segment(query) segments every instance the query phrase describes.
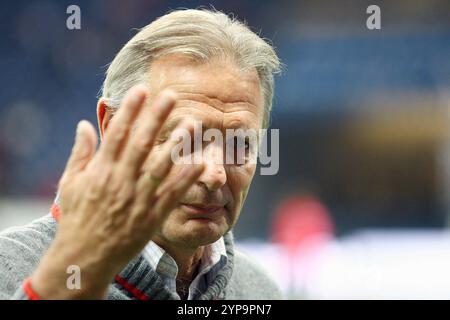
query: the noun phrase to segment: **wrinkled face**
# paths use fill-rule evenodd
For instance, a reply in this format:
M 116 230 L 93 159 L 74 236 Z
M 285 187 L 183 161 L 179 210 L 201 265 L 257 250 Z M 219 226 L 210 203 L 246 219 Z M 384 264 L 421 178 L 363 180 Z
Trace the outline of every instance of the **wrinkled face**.
M 263 101 L 256 71 L 243 72 L 231 63 L 221 62 L 198 63 L 179 55 L 173 55 L 158 59 L 152 64 L 150 74 L 150 100 L 164 89 L 169 88 L 177 92 L 178 101 L 161 132 L 154 152 L 159 152 L 161 144 L 169 138 L 172 125 L 188 117 L 201 123 L 203 131 L 214 127 L 222 132 L 224 143 L 203 142 L 202 159 L 206 166 L 204 172 L 181 200 L 178 205 L 168 216 L 157 235 L 155 241 L 183 246 L 199 246 L 214 242 L 227 232 L 236 222 L 238 218 L 256 169 L 256 163 L 227 163 L 223 160 L 226 152 L 231 152 L 226 147 L 226 129 L 251 129 L 257 132 L 261 128 L 263 119 Z M 168 178 L 177 173 L 181 166 L 175 166 Z

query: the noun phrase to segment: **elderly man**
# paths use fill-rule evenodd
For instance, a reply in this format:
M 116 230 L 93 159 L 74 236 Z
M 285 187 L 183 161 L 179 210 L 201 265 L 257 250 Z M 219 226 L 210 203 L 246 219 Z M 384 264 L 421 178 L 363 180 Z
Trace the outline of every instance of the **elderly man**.
M 193 122 L 224 132 L 229 129 L 246 129 L 257 130 L 267 127 L 273 93 L 273 74 L 279 70 L 280 63 L 272 47 L 241 23 L 219 12 L 204 10 L 181 10 L 169 13 L 146 26 L 123 47 L 109 66 L 97 108 L 98 124 L 102 143 L 98 149 L 95 129 L 88 121 L 82 121 L 78 124 L 74 146 L 59 184 L 58 194 L 50 214 L 23 227 L 7 230 L 0 234 L 0 297 L 18 299 L 273 299 L 281 297 L 277 288 L 261 269 L 234 248 L 231 230 L 238 218 L 256 169 L 256 163 L 247 159 L 242 163 L 224 163 L 225 146 L 210 142 L 209 147 L 202 151 L 201 163 L 174 164 L 172 151 L 180 140 L 172 133 L 178 130 L 193 133 Z M 248 156 L 248 144 L 244 144 L 244 158 Z

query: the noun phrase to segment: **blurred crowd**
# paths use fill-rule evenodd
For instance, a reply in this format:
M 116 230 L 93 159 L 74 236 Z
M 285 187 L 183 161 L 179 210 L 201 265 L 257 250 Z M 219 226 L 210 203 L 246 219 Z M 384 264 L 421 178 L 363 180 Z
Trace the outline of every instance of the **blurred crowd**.
M 423 118 L 435 113 L 440 120 L 449 106 L 450 70 L 450 2 L 442 0 L 381 2 L 381 30 L 367 30 L 366 25 L 368 1 L 327 1 L 150 1 L 45 1 L 10 1 L 1 3 L 0 18 L 0 197 L 51 198 L 71 148 L 76 124 L 82 117 L 96 124 L 95 105 L 106 67 L 126 41 L 140 28 L 171 9 L 202 6 L 211 7 L 230 13 L 245 21 L 273 43 L 285 65 L 283 74 L 277 79 L 272 126 L 280 129 L 280 174 L 268 177 L 256 177 L 236 233 L 252 237 L 268 237 L 274 213 L 284 199 L 292 195 L 315 195 L 326 204 L 335 223 L 337 234 L 342 234 L 363 226 L 445 226 L 447 213 L 446 203 L 441 194 L 447 190 L 440 179 L 429 178 L 438 176 L 446 170 L 438 166 L 435 157 L 446 139 L 447 121 L 431 124 L 409 139 Z M 383 139 L 378 133 L 391 131 L 380 125 L 379 115 L 389 120 L 394 113 L 402 120 L 413 109 L 418 121 L 406 122 L 406 129 L 393 120 L 394 130 Z M 66 7 L 75 3 L 81 8 L 81 30 L 68 30 Z M 386 144 L 403 132 L 408 139 L 401 140 L 386 152 Z M 375 130 L 368 133 L 367 127 L 374 122 Z M 363 124 L 354 129 L 355 119 Z M 418 145 L 427 135 L 431 131 L 429 139 Z M 397 147 L 406 145 L 411 148 L 405 150 Z

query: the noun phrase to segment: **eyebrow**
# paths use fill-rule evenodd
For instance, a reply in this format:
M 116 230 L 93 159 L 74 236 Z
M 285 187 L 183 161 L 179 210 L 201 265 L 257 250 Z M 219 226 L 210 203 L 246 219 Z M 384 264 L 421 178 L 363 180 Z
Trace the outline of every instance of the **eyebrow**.
M 241 129 L 245 131 L 251 129 L 252 129 L 248 124 L 240 121 L 233 121 L 229 127 L 226 127 L 226 129 L 232 129 L 234 130 Z
M 160 131 L 159 137 L 162 138 L 168 138 L 168 137 L 174 129 L 178 126 L 185 117 L 178 115 L 167 119 Z M 245 131 L 246 131 L 252 128 L 249 125 L 238 120 L 237 122 L 236 120 L 231 122 L 231 126 L 224 128 L 226 129 L 230 129 L 234 130 L 241 129 Z M 204 131 L 210 128 L 215 128 L 217 127 L 209 126 L 205 125 L 204 121 L 197 119 L 193 118 L 194 121 L 198 121 L 202 123 L 202 131 Z
M 181 121 L 181 117 L 174 117 L 166 120 L 161 129 L 159 135 L 159 137 L 167 138 L 174 129 L 178 126 Z

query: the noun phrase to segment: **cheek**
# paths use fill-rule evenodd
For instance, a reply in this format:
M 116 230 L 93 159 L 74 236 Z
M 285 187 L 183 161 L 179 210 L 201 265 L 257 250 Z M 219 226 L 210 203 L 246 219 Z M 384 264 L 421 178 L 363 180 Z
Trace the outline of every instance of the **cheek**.
M 183 165 L 177 165 L 173 164 L 167 176 L 166 177 L 167 180 L 176 179 L 178 179 L 182 171 L 183 167 Z
M 143 167 L 144 170 L 148 170 L 150 167 L 151 160 L 157 157 L 161 154 L 162 154 L 162 144 L 157 144 L 153 146 L 151 151 L 150 154 L 147 155 L 147 157 L 144 162 L 142 167 Z
M 235 208 L 239 210 L 242 206 L 247 194 L 254 175 L 256 169 L 256 165 L 249 165 L 240 167 L 234 166 L 229 168 L 228 185 L 232 193 L 233 197 L 235 201 Z

